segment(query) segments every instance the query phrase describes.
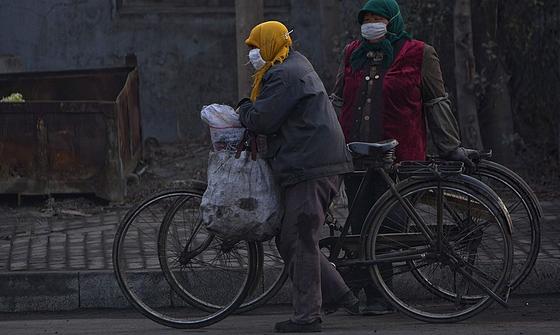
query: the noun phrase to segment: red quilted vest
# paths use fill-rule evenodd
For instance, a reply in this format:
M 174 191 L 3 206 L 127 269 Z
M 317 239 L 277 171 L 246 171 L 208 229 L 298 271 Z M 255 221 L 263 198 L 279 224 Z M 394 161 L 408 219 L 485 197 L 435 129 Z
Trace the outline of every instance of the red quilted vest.
M 427 135 L 423 111 L 423 106 L 421 90 L 421 76 L 424 47 L 424 43 L 416 40 L 407 40 L 403 44 L 394 61 L 384 77 L 382 85 L 383 109 L 382 113 L 383 130 L 383 139 L 397 139 L 399 143 L 396 152 L 397 160 L 426 160 L 426 139 Z M 343 99 L 344 103 L 339 120 L 343 129 L 347 142 L 350 138 L 349 134 L 352 128 L 353 114 L 357 107 L 358 93 L 360 93 L 365 79 L 367 69 L 353 72 L 350 63 L 351 53 L 358 48 L 361 42 L 355 41 L 349 44 L 344 55 L 345 69 Z

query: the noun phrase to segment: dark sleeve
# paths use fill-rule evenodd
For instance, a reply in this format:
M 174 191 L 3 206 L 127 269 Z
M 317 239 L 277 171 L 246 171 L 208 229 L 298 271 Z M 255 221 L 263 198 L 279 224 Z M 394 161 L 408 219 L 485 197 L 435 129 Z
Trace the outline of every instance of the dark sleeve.
M 424 48 L 422 70 L 422 95 L 424 101 L 429 101 L 437 98 L 442 97 L 446 94 L 439 58 L 435 49 L 431 46 L 426 44 Z
M 424 55 L 422 67 L 422 93 L 424 105 L 424 111 L 428 127 L 432 136 L 433 141 L 440 155 L 445 155 L 454 150 L 461 145 L 458 123 L 452 111 L 451 104 L 445 89 L 439 59 L 437 53 L 433 47 L 426 45 L 424 51 Z
M 241 123 L 248 129 L 259 134 L 272 134 L 278 131 L 289 115 L 298 99 L 296 95 L 292 94 L 293 88 L 287 85 L 285 81 L 278 72 L 265 76 L 260 94 L 255 102 L 246 102 L 239 107 L 239 114 Z

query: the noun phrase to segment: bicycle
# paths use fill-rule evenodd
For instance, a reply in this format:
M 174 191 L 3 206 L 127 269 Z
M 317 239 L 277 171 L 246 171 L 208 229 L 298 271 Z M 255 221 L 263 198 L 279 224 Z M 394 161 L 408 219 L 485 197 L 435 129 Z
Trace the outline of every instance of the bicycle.
M 422 163 L 416 162 L 394 165 L 394 150 L 397 144 L 395 140 L 378 143 L 353 143 L 348 146 L 352 152 L 373 158 L 371 169 L 382 173 L 390 188 L 372 208 L 367 218 L 361 235 L 348 235 L 349 222 L 346 222 L 339 237 L 331 236 L 321 242 L 329 251 L 331 261 L 338 267 L 366 267 L 385 297 L 404 313 L 421 320 L 432 322 L 451 322 L 465 319 L 481 311 L 495 301 L 505 304 L 509 293 L 508 279 L 511 268 L 511 219 L 499 197 L 485 185 L 475 179 L 462 175 L 462 163 Z M 178 209 L 183 207 L 184 199 L 202 196 L 200 189 L 180 192 L 168 191 L 169 197 L 177 197 L 165 208 L 166 214 L 158 223 L 158 260 L 173 291 L 190 304 L 214 314 L 202 316 L 192 320 L 179 319 L 156 313 L 129 291 L 121 267 L 120 250 L 129 227 L 134 221 L 134 216 L 141 212 L 142 204 L 128 216 L 117 233 L 114 248 L 114 262 L 119 284 L 135 307 L 153 320 L 169 326 L 181 328 L 199 328 L 220 320 L 240 305 L 250 290 L 254 288 L 262 268 L 254 269 L 255 263 L 262 263 L 262 257 L 252 252 L 236 253 L 237 264 L 244 274 L 235 294 L 219 304 L 207 304 L 205 300 L 194 301 L 192 289 L 184 286 L 178 274 L 188 266 L 194 269 L 193 260 L 206 252 L 216 237 L 194 238 L 205 229 L 198 223 L 195 228 L 175 225 Z M 430 294 L 415 300 L 394 290 L 393 282 L 381 273 L 380 266 L 389 262 L 392 266 L 392 278 L 400 274 L 411 274 L 415 281 Z M 494 246 L 492 254 L 486 255 L 485 262 L 493 257 L 494 262 L 482 263 L 483 268 L 476 266 L 478 253 Z M 387 172 L 397 170 L 410 176 L 406 181 L 394 183 Z M 389 214 L 396 212 L 407 213 L 396 223 L 385 224 Z M 453 287 L 445 286 L 450 274 L 454 274 Z M 148 204 L 156 202 L 162 195 L 149 199 Z M 427 272 L 421 269 L 435 266 L 435 270 Z M 226 241 L 215 244 L 223 249 Z M 230 251 L 238 244 L 226 246 Z M 196 206 L 189 206 L 187 210 L 196 210 Z M 184 236 L 186 241 L 180 242 L 180 236 Z M 432 277 L 440 276 L 438 283 Z M 177 250 L 167 251 L 174 245 Z M 495 271 L 488 275 L 487 270 Z
M 504 202 L 510 214 L 515 232 L 512 236 L 514 249 L 512 275 L 510 286 L 512 291 L 519 287 L 531 272 L 537 259 L 540 247 L 541 225 L 540 221 L 543 215 L 541 206 L 535 194 L 526 182 L 518 175 L 504 166 L 491 161 L 492 151 L 481 153 L 474 169 L 470 169 L 464 172 L 490 186 Z M 263 304 L 278 292 L 289 276 L 283 267 L 281 258 L 277 255 L 276 275 L 273 280 L 265 280 L 274 284 L 270 287 L 260 289 L 261 294 L 235 312 L 242 312 L 253 309 Z M 330 236 L 335 236 L 335 231 L 342 230 L 330 212 L 324 225 L 329 226 Z M 432 156 L 427 159 L 434 161 L 440 159 L 436 156 Z M 269 251 L 274 246 L 268 246 Z M 283 271 L 278 271 L 279 266 Z

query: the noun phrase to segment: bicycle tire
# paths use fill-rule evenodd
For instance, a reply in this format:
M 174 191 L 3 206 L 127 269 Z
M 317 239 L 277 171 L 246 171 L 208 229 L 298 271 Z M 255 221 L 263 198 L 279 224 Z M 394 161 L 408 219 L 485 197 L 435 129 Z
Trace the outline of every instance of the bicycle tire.
M 418 291 L 422 288 L 426 289 L 428 296 L 408 298 L 390 287 L 392 279 L 386 279 L 387 275 L 381 273 L 379 265 L 373 265 L 369 267 L 371 277 L 385 298 L 406 315 L 425 322 L 440 323 L 458 322 L 478 314 L 494 302 L 488 295 L 464 295 L 469 299 L 462 299 L 462 294 L 450 292 L 451 288 L 438 286 L 431 281 L 416 277 L 410 268 L 410 262 L 406 261 L 400 268 L 404 274 L 410 272 L 404 281 L 406 285 L 412 285 L 410 290 L 417 294 L 423 293 Z M 476 199 L 480 209 L 487 209 L 496 224 L 488 227 L 497 228 L 497 232 L 501 238 L 499 248 L 503 253 L 501 261 L 498 265 L 499 274 L 489 289 L 499 295 L 506 295 L 512 263 L 511 254 L 512 249 L 510 219 L 505 207 L 495 193 L 482 183 L 472 178 L 465 176 L 455 176 L 440 181 L 429 178 L 410 178 L 406 181 L 397 185 L 398 192 L 404 197 L 431 189 L 436 189 L 438 184 L 449 193 L 453 192 L 471 199 Z M 395 210 L 398 199 L 388 190 L 372 208 L 369 213 L 362 231 L 362 243 L 365 260 L 374 260 L 381 256 L 376 254 L 376 248 L 381 248 L 383 242 L 397 237 L 380 232 L 390 212 Z M 447 286 L 451 285 L 447 276 L 453 276 L 453 286 L 457 284 L 456 278 L 458 271 L 451 271 L 451 266 L 445 265 L 443 261 L 426 259 L 426 263 L 421 266 L 430 266 L 437 265 L 431 269 L 440 269 L 442 276 L 439 285 Z M 455 241 L 457 246 L 448 245 L 455 257 L 459 258 L 460 253 L 461 241 Z M 463 272 L 462 281 L 469 284 L 468 289 L 472 289 Z M 455 299 L 450 304 L 449 297 L 455 294 Z M 403 249 L 406 245 L 402 242 L 397 247 Z M 386 231 L 391 226 L 387 223 Z M 396 267 L 391 267 L 393 274 Z M 444 306 L 447 310 L 440 312 Z M 456 232 L 462 231 L 455 227 Z M 459 310 L 459 303 L 463 309 Z M 449 229 L 450 236 L 453 230 Z M 468 229 L 465 233 L 471 233 Z M 481 273 L 485 271 L 478 269 Z
M 119 286 L 124 295 L 132 306 L 145 316 L 158 323 L 169 327 L 187 329 L 195 329 L 205 327 L 215 323 L 228 316 L 240 305 L 251 288 L 252 282 L 257 270 L 257 247 L 253 244 L 248 244 L 248 261 L 246 271 L 238 287 L 224 307 L 212 312 L 208 315 L 189 310 L 185 313 L 188 306 L 174 297 L 170 287 L 169 296 L 171 302 L 164 305 L 150 301 L 153 296 L 167 296 L 161 292 L 157 292 L 157 285 L 167 291 L 167 286 L 162 285 L 166 282 L 164 276 L 159 274 L 160 267 L 157 246 L 158 233 L 162 220 L 169 208 L 164 199 L 171 201 L 186 197 L 199 196 L 201 190 L 186 190 L 168 190 L 157 193 L 138 204 L 127 213 L 117 229 L 113 246 L 113 265 Z M 137 248 L 142 248 L 144 253 L 148 246 L 152 256 L 143 262 L 151 266 L 149 268 L 138 270 L 138 262 L 126 260 L 127 255 L 134 254 Z M 138 284 L 138 274 L 143 272 L 149 283 L 143 281 Z M 146 209 L 150 213 L 144 220 L 141 215 Z M 163 208 L 151 209 L 159 203 Z M 156 240 L 142 241 L 146 238 Z M 148 286 L 148 290 L 142 286 Z M 181 316 L 173 316 L 177 313 Z M 146 295 L 144 291 L 149 291 Z M 143 230 L 151 232 L 147 233 Z
M 543 215 L 541 206 L 536 196 L 533 191 L 529 186 L 521 177 L 511 170 L 500 164 L 486 160 L 481 160 L 476 169 L 470 175 L 484 182 L 489 184 L 486 178 L 499 183 L 507 188 L 507 193 L 515 196 L 520 200 L 526 213 L 525 218 L 522 213 L 516 216 L 514 212 L 520 212 L 516 209 L 517 205 L 506 200 L 509 194 L 503 194 L 494 186 L 494 191 L 505 201 L 513 220 L 514 232 L 512 236 L 514 248 L 514 260 L 513 277 L 510 284 L 513 291 L 517 288 L 524 282 L 531 272 L 535 264 L 539 254 L 541 239 L 541 219 Z M 528 246 L 524 240 L 527 233 L 530 234 L 530 241 Z

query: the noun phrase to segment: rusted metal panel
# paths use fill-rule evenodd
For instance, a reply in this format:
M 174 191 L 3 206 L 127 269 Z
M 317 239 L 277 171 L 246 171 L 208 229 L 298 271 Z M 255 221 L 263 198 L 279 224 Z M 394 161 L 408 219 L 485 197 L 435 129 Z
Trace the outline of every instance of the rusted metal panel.
M 118 125 L 119 130 L 118 135 L 120 155 L 124 164 L 124 170 L 127 174 L 132 172 L 136 166 L 139 156 L 142 151 L 142 143 L 141 120 L 139 106 L 139 98 L 138 73 L 137 70 L 130 72 L 122 90 L 117 98 L 116 102 L 118 107 L 117 111 Z
M 66 193 L 93 193 L 110 200 L 121 200 L 126 193 L 126 177 L 135 167 L 141 155 L 142 147 L 138 90 L 138 71 L 132 68 L 0 75 L 0 97 L 15 92 L 23 93 L 26 103 L 0 103 L 0 193 L 37 194 Z

